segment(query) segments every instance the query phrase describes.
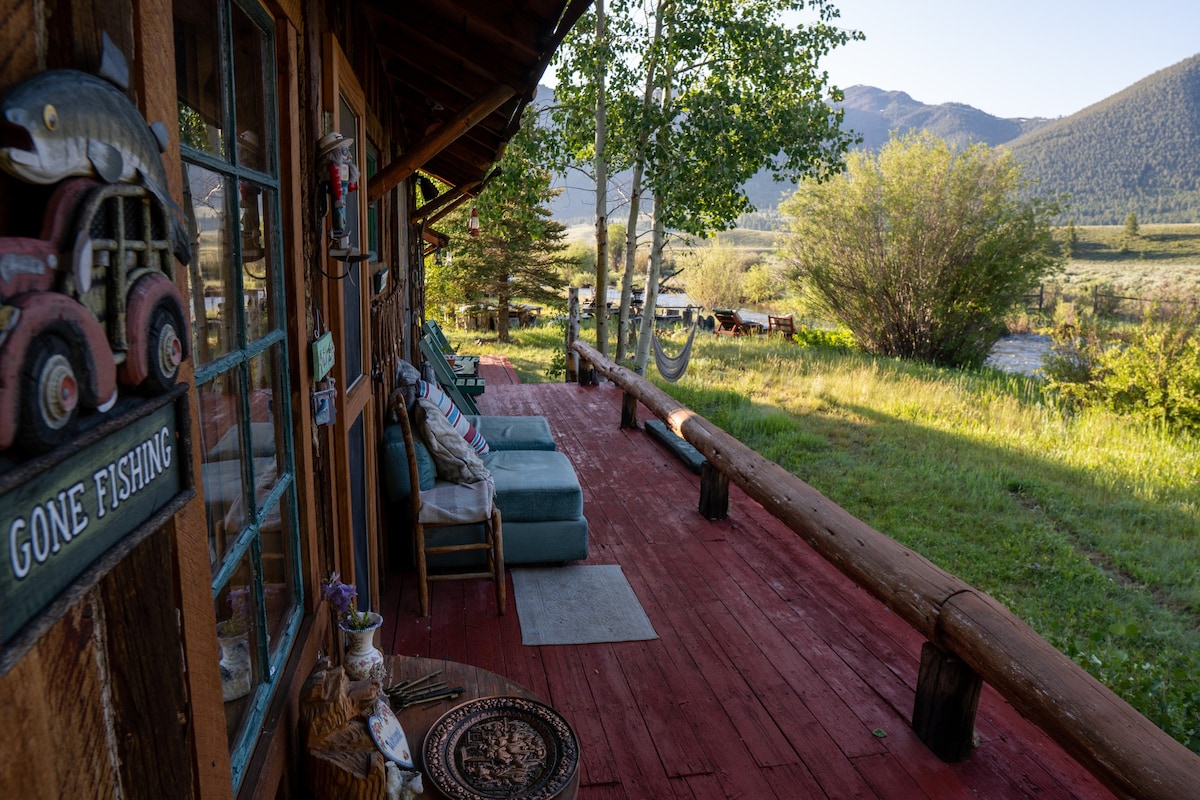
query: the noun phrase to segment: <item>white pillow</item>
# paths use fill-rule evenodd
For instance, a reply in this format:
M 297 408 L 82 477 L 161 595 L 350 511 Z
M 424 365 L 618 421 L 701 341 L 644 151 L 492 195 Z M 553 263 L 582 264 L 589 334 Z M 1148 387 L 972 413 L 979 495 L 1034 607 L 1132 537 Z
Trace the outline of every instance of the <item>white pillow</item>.
M 417 401 L 419 410 L 418 419 L 424 438 L 436 465 L 439 477 L 457 483 L 473 483 L 490 478 L 490 473 L 483 464 L 476 452 L 443 414 L 439 406 L 429 398 L 419 396 Z

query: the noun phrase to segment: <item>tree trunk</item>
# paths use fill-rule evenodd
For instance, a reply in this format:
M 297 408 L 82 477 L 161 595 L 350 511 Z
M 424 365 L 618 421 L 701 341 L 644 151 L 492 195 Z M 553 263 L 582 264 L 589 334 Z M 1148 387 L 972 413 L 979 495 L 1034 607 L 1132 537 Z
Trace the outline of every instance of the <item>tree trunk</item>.
M 662 208 L 663 204 L 662 199 L 656 195 L 654 199 L 651 252 L 648 264 L 643 312 L 636 352 L 635 368 L 638 373 L 645 376 L 652 337 L 655 331 L 655 314 L 658 291 L 661 274 L 661 265 L 665 240 Z
M 605 88 L 606 82 L 606 60 L 603 56 L 597 60 L 597 97 L 595 111 L 595 186 L 596 278 L 595 291 L 597 350 L 604 355 L 608 355 L 608 325 L 607 298 L 609 246 L 608 241 L 607 217 L 606 106 Z M 596 47 L 603 54 L 605 47 L 605 15 L 604 0 L 595 0 L 596 24 Z
M 651 342 L 655 332 L 655 315 L 665 240 L 663 215 L 665 205 L 661 196 L 655 191 L 654 200 L 651 251 L 648 263 L 642 321 L 636 350 L 635 367 L 637 372 L 644 376 L 646 372 Z M 663 152 L 668 147 L 669 127 L 660 127 L 656 132 L 656 148 Z M 662 90 L 662 105 L 669 105 L 671 101 L 671 81 L 665 81 Z
M 497 335 L 497 340 L 502 343 L 507 343 L 510 341 L 509 334 L 509 302 L 510 298 L 506 289 L 502 289 L 498 294 L 496 327 Z
M 628 344 L 628 331 L 632 294 L 632 283 L 636 262 L 638 220 L 639 222 L 641 187 L 650 133 L 649 111 L 653 103 L 657 82 L 658 72 L 656 55 L 662 36 L 664 9 L 669 1 L 660 4 L 658 12 L 655 16 L 655 31 L 651 47 L 651 56 L 648 62 L 637 146 L 634 155 L 634 163 L 630 194 L 630 208 L 626 234 L 626 263 L 622 286 L 616 361 L 624 360 Z

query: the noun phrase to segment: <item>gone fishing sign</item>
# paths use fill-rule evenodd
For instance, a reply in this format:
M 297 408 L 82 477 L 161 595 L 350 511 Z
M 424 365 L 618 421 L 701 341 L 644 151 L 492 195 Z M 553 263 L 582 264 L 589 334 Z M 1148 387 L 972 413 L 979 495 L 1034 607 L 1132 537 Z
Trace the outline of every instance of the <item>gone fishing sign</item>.
M 27 646 L 73 602 L 140 541 L 160 526 L 193 496 L 187 428 L 186 384 L 180 384 L 171 393 L 118 414 L 81 436 L 80 447 L 64 458 L 42 457 L 0 475 L 0 535 L 4 536 L 0 585 L 0 672 L 13 661 L 9 645 L 18 637 Z

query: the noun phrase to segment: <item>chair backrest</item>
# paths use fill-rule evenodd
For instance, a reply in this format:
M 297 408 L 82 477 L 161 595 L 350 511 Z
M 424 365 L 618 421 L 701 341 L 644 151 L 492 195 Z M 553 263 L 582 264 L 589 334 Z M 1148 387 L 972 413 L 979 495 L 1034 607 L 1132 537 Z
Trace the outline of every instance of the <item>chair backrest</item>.
M 437 347 L 448 354 L 455 351 L 448 341 L 438 323 L 431 318 L 426 320 L 422 327 L 425 332 Z
M 475 403 L 457 387 L 453 370 L 444 356 L 428 336 L 423 336 L 418 343 L 422 354 L 433 370 L 438 383 L 459 409 L 464 413 L 477 415 L 479 411 Z
M 718 330 L 735 330 L 741 323 L 735 310 L 729 309 L 723 309 L 713 308 L 713 314 L 716 319 Z
M 794 316 L 790 314 L 781 316 L 768 315 L 768 329 L 772 332 L 779 332 L 789 336 L 795 334 Z

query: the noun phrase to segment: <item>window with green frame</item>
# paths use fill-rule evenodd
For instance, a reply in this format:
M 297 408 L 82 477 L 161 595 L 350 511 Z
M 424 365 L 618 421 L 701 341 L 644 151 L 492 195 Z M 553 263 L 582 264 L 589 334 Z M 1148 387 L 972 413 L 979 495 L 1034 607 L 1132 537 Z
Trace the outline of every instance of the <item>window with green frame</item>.
M 303 603 L 300 565 L 284 299 L 276 104 L 274 23 L 258 4 L 226 0 L 174 0 L 174 37 L 185 216 L 194 255 L 189 271 L 202 469 L 214 606 L 218 623 L 221 677 L 235 788 L 239 786 L 274 688 L 274 677 L 287 657 L 300 623 Z

